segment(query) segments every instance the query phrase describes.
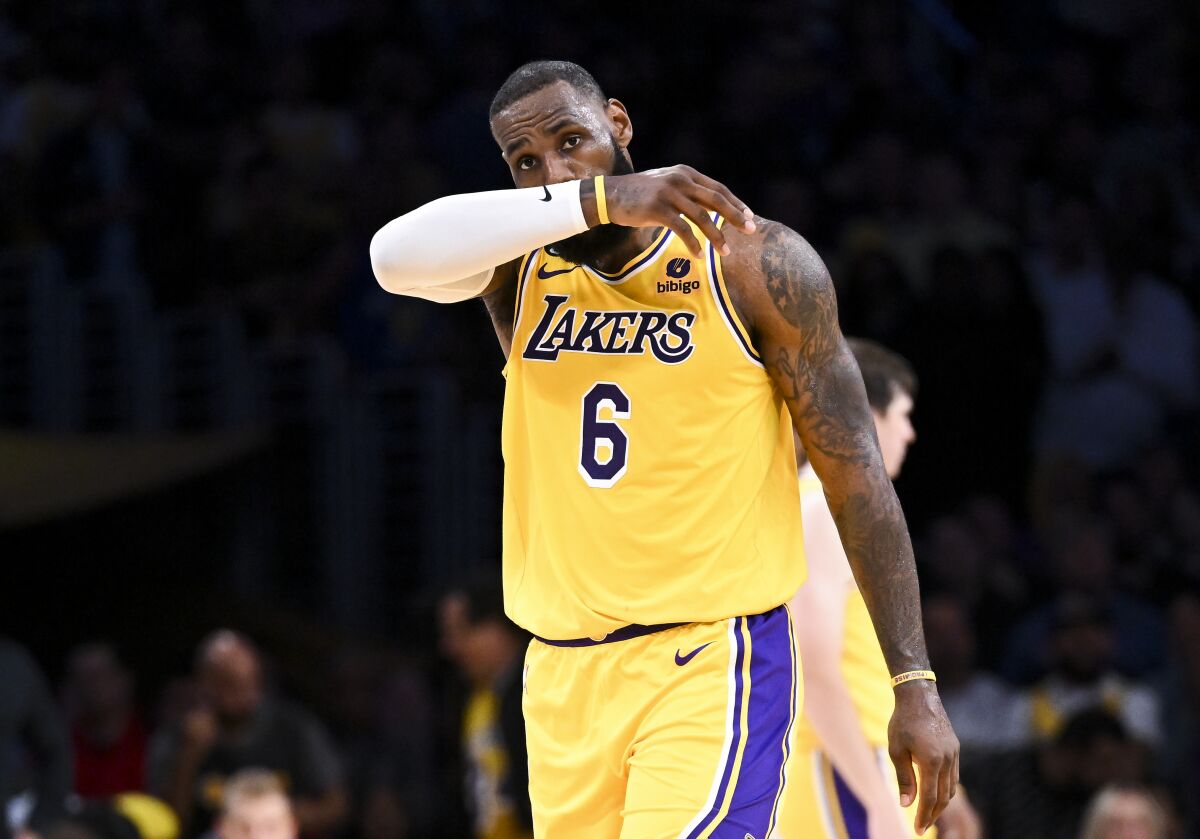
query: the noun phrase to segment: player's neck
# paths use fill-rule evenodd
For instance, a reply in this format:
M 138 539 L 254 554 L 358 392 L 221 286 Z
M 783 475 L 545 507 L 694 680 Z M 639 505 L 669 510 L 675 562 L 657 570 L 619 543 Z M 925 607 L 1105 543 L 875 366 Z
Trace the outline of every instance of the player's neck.
M 637 228 L 622 228 L 623 235 L 608 248 L 603 255 L 597 255 L 591 267 L 605 273 L 613 273 L 617 272 L 651 245 L 661 232 L 662 228 L 639 227 Z

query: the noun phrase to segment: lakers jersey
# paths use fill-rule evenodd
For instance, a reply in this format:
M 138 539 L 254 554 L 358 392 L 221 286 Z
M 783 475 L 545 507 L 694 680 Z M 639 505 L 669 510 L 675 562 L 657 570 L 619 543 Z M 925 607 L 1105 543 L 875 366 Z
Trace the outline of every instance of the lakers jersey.
M 647 249 L 611 275 L 562 260 L 544 248 L 529 254 L 520 265 L 512 348 L 507 368 L 502 440 L 505 468 L 503 545 L 506 612 L 519 625 L 544 639 L 599 638 L 625 625 L 712 621 L 765 612 L 785 602 L 804 580 L 803 551 L 790 416 L 725 292 L 719 254 L 707 243 L 704 258 L 697 260 L 673 232 L 663 229 Z

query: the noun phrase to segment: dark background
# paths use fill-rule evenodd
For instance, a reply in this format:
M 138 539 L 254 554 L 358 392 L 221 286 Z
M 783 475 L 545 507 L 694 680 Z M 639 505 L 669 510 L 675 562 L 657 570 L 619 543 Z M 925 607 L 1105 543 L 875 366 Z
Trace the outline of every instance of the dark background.
M 982 664 L 1019 684 L 1038 678 L 1044 655 L 1014 665 L 1012 629 L 1071 585 L 1053 546 L 1062 530 L 1102 532 L 1111 562 L 1100 593 L 1137 598 L 1162 624 L 1126 675 L 1158 686 L 1189 670 L 1178 639 L 1200 577 L 1197 305 L 1200 301 L 1200 147 L 1196 144 L 1197 7 L 1160 0 L 961 2 L 530 3 L 510 2 L 0 0 L 0 628 L 30 648 L 54 680 L 70 647 L 97 637 L 113 641 L 139 677 L 139 696 L 151 719 L 162 687 L 189 669 L 195 642 L 218 625 L 242 627 L 265 647 L 280 687 L 329 715 L 337 701 L 322 670 L 350 648 L 380 655 L 435 693 L 451 678 L 436 652 L 435 598 L 448 584 L 499 563 L 501 355 L 481 304 L 445 307 L 386 295 L 373 281 L 366 247 L 384 222 L 440 195 L 511 185 L 487 127 L 487 102 L 509 71 L 532 57 L 577 60 L 628 107 L 636 128 L 631 154 L 639 169 L 685 162 L 724 182 L 757 211 L 800 230 L 827 260 L 838 288 L 845 332 L 880 340 L 909 356 L 922 379 L 915 418 L 919 436 L 898 486 L 914 534 L 925 589 L 958 599 L 979 633 Z M 1153 774 L 1186 810 L 1195 752 L 1177 767 L 1161 754 Z

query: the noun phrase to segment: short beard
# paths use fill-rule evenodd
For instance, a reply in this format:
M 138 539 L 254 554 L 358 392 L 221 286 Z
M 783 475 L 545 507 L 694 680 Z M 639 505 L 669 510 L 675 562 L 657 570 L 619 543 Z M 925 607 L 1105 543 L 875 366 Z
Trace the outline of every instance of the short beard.
M 547 249 L 567 262 L 579 265 L 585 264 L 595 266 L 599 260 L 622 244 L 637 229 L 615 224 L 600 224 L 586 231 L 552 244 Z M 625 151 L 618 146 L 614 136 L 613 141 L 614 154 L 610 174 L 615 175 L 631 174 L 635 171 L 630 159 Z

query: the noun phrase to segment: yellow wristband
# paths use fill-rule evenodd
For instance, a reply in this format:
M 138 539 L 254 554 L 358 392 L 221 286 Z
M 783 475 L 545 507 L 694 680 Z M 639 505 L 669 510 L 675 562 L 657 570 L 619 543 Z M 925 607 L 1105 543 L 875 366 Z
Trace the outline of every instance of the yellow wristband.
M 604 186 L 604 176 L 596 176 L 594 179 L 594 186 L 597 210 L 600 225 L 601 224 L 609 224 L 610 220 L 607 211 L 606 198 Z
M 916 670 L 905 672 L 892 677 L 892 686 L 895 687 L 906 682 L 917 680 L 927 680 L 933 682 L 937 681 L 936 677 L 933 671 L 929 670 Z

